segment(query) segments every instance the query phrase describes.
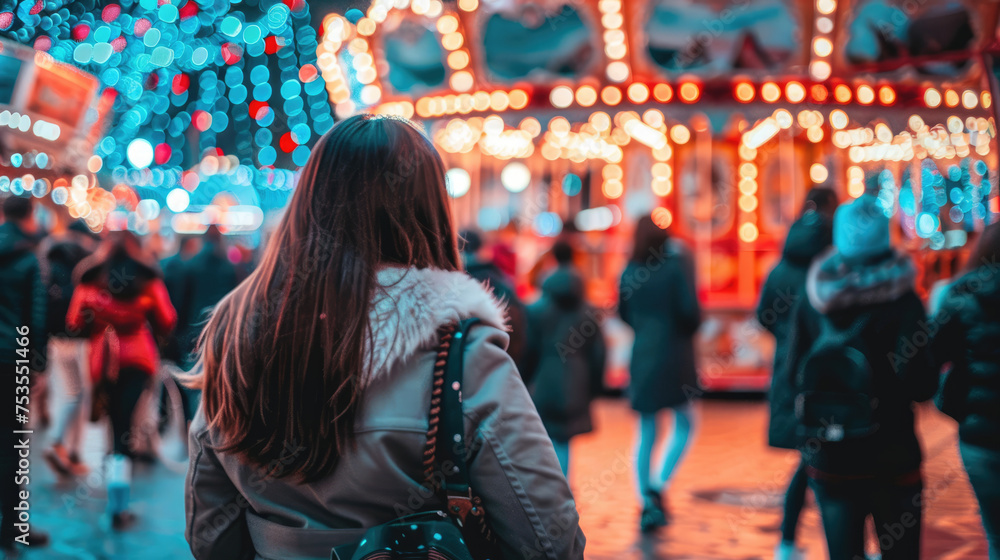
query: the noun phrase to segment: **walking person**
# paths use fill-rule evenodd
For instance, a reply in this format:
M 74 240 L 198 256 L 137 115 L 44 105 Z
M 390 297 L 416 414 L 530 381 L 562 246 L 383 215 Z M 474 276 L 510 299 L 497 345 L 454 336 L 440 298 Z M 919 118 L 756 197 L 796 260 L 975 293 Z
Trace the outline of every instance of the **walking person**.
M 945 293 L 934 322 L 939 330 L 934 336 L 932 349 L 938 363 L 949 366 L 937 397 L 938 408 L 959 422 L 959 451 L 978 501 L 989 546 L 989 560 L 1000 560 L 1000 224 L 994 223 L 985 229 L 976 247 L 970 255 L 964 273 Z
M 528 385 L 531 396 L 553 445 L 563 473 L 568 476 L 570 457 L 570 440 L 577 435 L 592 432 L 593 424 L 590 408 L 592 401 L 602 389 L 606 357 L 606 348 L 597 312 L 586 303 L 583 280 L 573 265 L 573 249 L 566 241 L 557 241 L 551 249 L 558 267 L 543 283 L 541 298 L 527 308 L 527 348 L 522 375 Z
M 24 385 L 17 382 L 25 376 L 45 369 L 46 321 L 46 297 L 38 260 L 34 252 L 36 247 L 34 237 L 38 230 L 32 198 L 11 196 L 3 200 L 2 209 L 4 221 L 0 226 L 0 326 L 0 375 L 4 381 L 4 394 L 10 396 L 25 396 Z M 4 419 L 0 425 L 0 444 L 4 450 L 0 455 L 0 505 L 0 549 L 7 555 L 14 555 L 16 542 L 33 546 L 45 546 L 49 541 L 48 535 L 34 527 L 26 535 L 16 527 L 19 496 L 22 489 L 17 474 L 19 458 L 14 446 L 19 443 L 13 431 L 28 428 L 16 422 L 15 411 L 9 410 L 0 416 Z M 33 401 L 39 397 L 31 394 L 25 404 L 29 411 L 33 410 Z M 23 346 L 19 344 L 26 336 L 28 345 Z M 18 362 L 26 358 L 28 363 Z
M 466 438 L 474 449 L 458 467 L 467 472 L 472 493 L 480 498 L 486 521 L 498 539 L 502 558 L 582 559 L 584 543 L 574 502 L 542 424 L 506 348 L 504 312 L 489 290 L 462 272 L 446 194 L 443 162 L 428 139 L 405 119 L 360 114 L 342 121 L 317 142 L 285 215 L 255 272 L 217 305 L 202 334 L 200 374 L 194 381 L 203 391 L 202 403 L 191 427 L 191 458 L 186 491 L 187 538 L 195 558 L 331 558 L 331 548 L 358 543 L 365 531 L 410 513 L 442 508 L 438 494 L 424 485 L 424 450 L 429 444 L 429 413 L 441 330 L 462 319 L 479 319 L 464 337 L 464 377 L 443 390 L 460 391 Z
M 759 323 L 775 337 L 775 346 L 771 387 L 769 392 L 770 418 L 768 433 L 768 445 L 782 449 L 797 449 L 799 445 L 794 407 L 795 394 L 786 364 L 790 323 L 794 306 L 805 294 L 807 271 L 814 258 L 828 248 L 832 242 L 832 218 L 837 206 L 837 195 L 829 188 L 815 187 L 807 195 L 801 217 L 789 229 L 781 259 L 769 275 L 763 287 L 756 314 Z M 799 465 L 791 477 L 785 498 L 780 542 L 776 551 L 775 560 L 789 560 L 803 556 L 795 547 L 795 535 L 799 517 L 805 502 L 808 481 L 804 461 L 799 461 Z
M 64 232 L 51 235 L 43 242 L 43 248 L 47 299 L 47 330 L 49 334 L 49 348 L 48 363 L 50 376 L 61 393 L 61 408 L 56 411 L 53 427 L 49 434 L 51 446 L 43 455 L 50 467 L 60 476 L 83 476 L 89 471 L 80 458 L 83 433 L 89 414 L 84 414 L 84 404 L 89 401 L 90 385 L 88 366 L 88 344 L 85 334 L 68 328 L 66 319 L 75 285 L 73 281 L 73 269 L 96 248 L 99 239 L 81 219 L 70 223 Z
M 695 290 L 693 263 L 681 244 L 670 239 L 666 231 L 658 227 L 648 215 L 637 221 L 632 256 L 622 275 L 619 290 L 619 315 L 635 332 L 630 369 L 629 393 L 632 407 L 640 416 L 637 462 L 638 487 L 643 505 L 639 528 L 645 533 L 668 524 L 668 514 L 663 502 L 663 495 L 690 442 L 693 414 L 690 400 L 698 391 L 693 338 L 700 324 L 701 313 Z M 653 475 L 653 450 L 659 433 L 658 421 L 664 411 L 671 411 L 673 419 L 660 469 Z
M 166 336 L 173 328 L 177 318 L 157 267 L 142 249 L 138 237 L 126 230 L 110 233 L 94 254 L 81 261 L 74 271 L 75 288 L 67 316 L 67 328 L 89 334 L 90 370 L 95 412 L 109 416 L 112 430 L 111 455 L 107 466 L 108 510 L 114 529 L 124 529 L 135 519 L 128 507 L 131 479 L 132 440 L 139 435 L 133 432 L 133 416 L 137 405 L 150 380 L 158 372 L 159 360 L 155 336 Z
M 922 453 L 915 433 L 913 403 L 930 399 L 938 384 L 928 344 L 919 342 L 927 321 L 923 305 L 914 291 L 915 270 L 909 257 L 892 249 L 889 234 L 889 220 L 878 197 L 867 194 L 837 209 L 834 219 L 833 248 L 816 259 L 808 273 L 806 287 L 807 297 L 796 306 L 790 332 L 788 369 L 795 373 L 796 413 L 809 482 L 820 508 L 830 559 L 864 558 L 865 517 L 872 514 L 885 560 L 919 558 L 921 525 Z

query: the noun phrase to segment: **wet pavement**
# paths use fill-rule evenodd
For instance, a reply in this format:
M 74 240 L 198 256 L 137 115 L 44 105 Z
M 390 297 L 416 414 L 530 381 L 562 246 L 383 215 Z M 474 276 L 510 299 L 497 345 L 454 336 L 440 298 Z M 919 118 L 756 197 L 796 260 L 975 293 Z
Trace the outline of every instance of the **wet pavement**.
M 598 432 L 577 438 L 572 447 L 571 481 L 588 538 L 587 559 L 771 559 L 777 541 L 784 487 L 798 460 L 796 454 L 765 447 L 767 405 L 761 401 L 709 400 L 700 402 L 694 443 L 673 481 L 666 498 L 674 521 L 657 535 L 640 537 L 637 528 L 639 508 L 635 492 L 632 457 L 635 418 L 624 400 L 602 400 L 595 407 Z M 183 537 L 183 464 L 138 466 L 132 497 L 133 508 L 139 517 L 137 524 L 126 532 L 113 532 L 103 512 L 104 494 L 102 478 L 95 473 L 81 481 L 59 485 L 41 458 L 41 446 L 36 443 L 32 457 L 32 527 L 49 531 L 54 540 L 50 548 L 27 550 L 20 559 L 136 559 L 147 560 L 191 558 Z M 920 433 L 925 453 L 925 491 L 924 558 L 977 560 L 986 558 L 986 548 L 977 508 L 957 452 L 955 426 L 931 407 L 923 406 L 919 414 Z M 811 502 L 804 511 L 799 531 L 800 542 L 810 559 L 826 558 L 818 515 Z M 102 429 L 90 426 L 85 460 L 94 467 L 101 461 Z

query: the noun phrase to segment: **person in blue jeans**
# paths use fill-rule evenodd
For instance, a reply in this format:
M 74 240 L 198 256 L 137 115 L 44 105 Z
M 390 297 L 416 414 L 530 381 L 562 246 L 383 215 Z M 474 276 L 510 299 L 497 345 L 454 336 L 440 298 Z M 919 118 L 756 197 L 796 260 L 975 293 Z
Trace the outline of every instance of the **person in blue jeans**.
M 662 497 L 691 440 L 692 416 L 691 398 L 699 393 L 696 371 L 693 338 L 701 322 L 701 313 L 695 289 L 693 266 L 689 253 L 677 242 L 670 239 L 667 231 L 658 227 L 648 215 L 637 221 L 633 254 L 622 275 L 619 290 L 619 315 L 635 332 L 630 368 L 630 399 L 632 408 L 639 413 L 639 439 L 636 456 L 637 483 L 643 506 L 639 528 L 647 533 L 667 524 L 668 516 Z M 659 472 L 653 475 L 653 451 L 659 431 L 658 422 L 664 411 L 672 412 L 673 422 Z
M 1000 223 L 995 223 L 985 229 L 975 249 L 969 257 L 964 274 L 947 289 L 932 327 L 937 329 L 932 346 L 936 360 L 947 370 L 935 403 L 939 408 L 959 422 L 959 451 L 978 501 L 989 546 L 989 560 L 1000 560 Z
M 867 515 L 873 516 L 883 560 L 913 560 L 919 558 L 922 506 L 921 448 L 915 433 L 913 403 L 930 399 L 937 390 L 938 379 L 924 329 L 928 322 L 922 302 L 914 291 L 915 269 L 909 257 L 891 248 L 888 216 L 879 198 L 866 193 L 853 202 L 840 207 L 834 215 L 833 248 L 816 259 L 808 272 L 805 298 L 795 308 L 788 359 L 800 400 L 805 404 L 807 397 L 852 396 L 867 406 L 844 406 L 837 422 L 809 435 L 809 430 L 822 422 L 811 423 L 797 401 L 796 414 L 804 438 L 801 444 L 810 486 L 818 502 L 831 560 L 865 558 L 864 538 Z M 822 384 L 809 385 L 836 356 L 849 357 L 827 371 Z M 830 393 L 832 387 L 844 393 Z

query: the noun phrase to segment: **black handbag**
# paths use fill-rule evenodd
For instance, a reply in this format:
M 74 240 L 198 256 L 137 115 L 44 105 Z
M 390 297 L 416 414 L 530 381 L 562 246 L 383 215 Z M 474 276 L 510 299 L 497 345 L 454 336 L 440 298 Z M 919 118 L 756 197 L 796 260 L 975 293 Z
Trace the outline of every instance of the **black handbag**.
M 435 363 L 429 414 L 429 426 L 424 454 L 424 484 L 440 497 L 446 509 L 415 513 L 369 529 L 359 543 L 335 548 L 332 553 L 333 560 L 425 559 L 442 560 L 476 560 L 500 557 L 496 541 L 489 527 L 481 500 L 474 495 L 469 484 L 461 391 L 463 379 L 464 344 L 469 328 L 479 320 L 475 318 L 442 327 Z

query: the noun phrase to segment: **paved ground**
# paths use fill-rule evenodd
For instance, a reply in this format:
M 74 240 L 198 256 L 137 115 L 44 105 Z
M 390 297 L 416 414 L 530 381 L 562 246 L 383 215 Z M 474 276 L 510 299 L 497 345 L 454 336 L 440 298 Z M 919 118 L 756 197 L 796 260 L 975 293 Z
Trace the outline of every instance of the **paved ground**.
M 635 499 L 632 458 L 634 418 L 624 401 L 601 401 L 596 408 L 599 431 L 575 440 L 570 476 L 588 539 L 588 559 L 769 559 L 778 539 L 777 533 L 783 489 L 797 461 L 794 454 L 768 450 L 764 444 L 766 405 L 760 401 L 705 400 L 698 405 L 699 421 L 695 442 L 686 460 L 677 473 L 668 497 L 675 521 L 658 535 L 640 539 L 637 529 L 638 506 Z M 99 476 L 59 487 L 36 452 L 32 475 L 33 526 L 51 531 L 54 545 L 20 555 L 28 559 L 190 559 L 183 537 L 183 473 L 160 465 L 139 469 L 133 491 L 133 505 L 141 520 L 135 528 L 125 533 L 113 533 L 102 515 L 104 493 Z M 957 454 L 954 426 L 931 408 L 921 409 L 920 428 L 926 456 L 924 558 L 986 559 L 985 544 L 971 491 Z M 799 536 L 811 559 L 825 559 L 817 511 L 810 505 L 804 514 Z M 90 428 L 87 461 L 97 465 L 101 455 L 101 430 Z

